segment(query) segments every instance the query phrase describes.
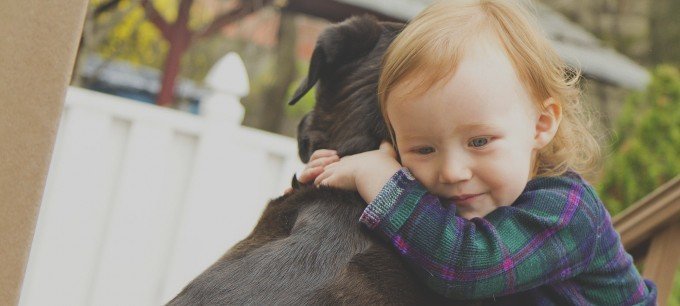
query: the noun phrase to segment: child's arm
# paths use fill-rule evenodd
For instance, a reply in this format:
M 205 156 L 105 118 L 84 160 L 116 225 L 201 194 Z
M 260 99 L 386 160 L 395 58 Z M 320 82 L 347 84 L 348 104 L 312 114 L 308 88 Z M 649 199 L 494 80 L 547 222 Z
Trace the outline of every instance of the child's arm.
M 392 243 L 403 256 L 408 259 L 430 288 L 448 297 L 460 299 L 476 299 L 504 295 L 529 289 L 578 275 L 594 260 L 615 260 L 611 258 L 595 257 L 594 249 L 597 241 L 604 243 L 616 242 L 617 237 L 601 237 L 607 213 L 596 202 L 591 190 L 577 177 L 567 177 L 541 178 L 530 182 L 525 191 L 512 206 L 500 207 L 483 218 L 464 219 L 456 216 L 454 205 L 444 209 L 437 197 L 431 194 L 404 168 L 392 177 L 366 209 L 361 217 L 361 221 L 381 234 Z
M 631 258 L 606 251 L 596 256 L 595 246 L 617 250 L 618 236 L 612 231 L 605 231 L 610 225 L 608 215 L 588 185 L 575 175 L 533 179 L 513 205 L 500 207 L 484 217 L 467 220 L 456 215 L 455 206 L 443 207 L 438 198 L 430 193 L 404 168 L 400 170 L 390 146 L 384 145 L 378 150 L 345 157 L 327 166 L 314 182 L 351 190 L 356 189 L 369 204 L 360 220 L 390 241 L 405 258 L 411 262 L 414 269 L 425 281 L 430 288 L 447 297 L 459 299 L 480 299 L 523 291 L 545 284 L 574 277 L 594 261 L 599 265 L 608 262 L 617 265 Z

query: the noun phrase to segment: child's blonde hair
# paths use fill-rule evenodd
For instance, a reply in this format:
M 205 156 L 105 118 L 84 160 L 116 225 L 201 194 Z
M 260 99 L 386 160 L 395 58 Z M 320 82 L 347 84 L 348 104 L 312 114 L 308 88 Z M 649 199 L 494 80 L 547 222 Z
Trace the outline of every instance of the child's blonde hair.
M 472 1 L 447 1 L 438 2 L 428 7 L 409 23 L 390 46 L 383 59 L 383 66 L 378 86 L 380 106 L 394 144 L 396 145 L 394 132 L 386 112 L 386 103 L 392 89 L 408 80 L 418 79 L 415 88 L 416 94 L 426 91 L 445 78 L 452 75 L 464 55 L 466 42 L 478 36 L 497 38 L 510 60 L 520 80 L 532 97 L 539 110 L 544 109 L 542 102 L 551 97 L 562 106 L 562 121 L 552 142 L 539 151 L 534 166 L 534 174 L 542 176 L 559 175 L 570 169 L 587 176 L 595 173 L 600 161 L 600 147 L 592 132 L 591 126 L 593 122 L 581 102 L 578 87 L 579 73 L 566 65 L 542 34 L 538 32 L 536 24 L 528 10 L 517 3 L 490 0 Z

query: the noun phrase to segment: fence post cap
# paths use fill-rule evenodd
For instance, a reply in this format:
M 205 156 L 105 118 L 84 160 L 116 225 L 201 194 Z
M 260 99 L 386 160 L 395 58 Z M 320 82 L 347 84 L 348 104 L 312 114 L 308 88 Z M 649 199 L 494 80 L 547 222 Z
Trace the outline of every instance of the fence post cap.
M 216 91 L 231 94 L 240 97 L 248 96 L 249 90 L 249 84 L 248 77 L 245 66 L 240 56 L 234 52 L 230 52 L 222 57 L 216 64 L 212 66 L 205 79 L 205 82 L 208 87 Z

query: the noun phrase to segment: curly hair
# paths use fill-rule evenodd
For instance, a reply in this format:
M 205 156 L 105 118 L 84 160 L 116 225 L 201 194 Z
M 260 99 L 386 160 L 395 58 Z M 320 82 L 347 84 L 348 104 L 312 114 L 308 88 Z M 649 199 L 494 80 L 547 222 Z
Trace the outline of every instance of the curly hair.
M 391 90 L 400 85 L 408 83 L 412 94 L 423 93 L 454 73 L 466 50 L 466 43 L 474 39 L 495 38 L 504 49 L 525 89 L 529 92 L 538 109 L 544 109 L 542 102 L 549 98 L 555 99 L 562 109 L 562 119 L 557 132 L 552 141 L 538 152 L 533 167 L 535 176 L 557 176 L 568 170 L 573 170 L 585 176 L 593 176 L 600 166 L 602 153 L 596 137 L 592 113 L 583 105 L 578 84 L 581 72 L 566 65 L 539 28 L 529 8 L 516 2 L 492 0 L 472 1 L 461 1 L 450 0 L 436 2 L 428 7 L 410 22 L 389 47 L 383 59 L 383 65 L 378 86 L 378 92 L 381 110 L 394 143 L 394 132 L 386 108 Z

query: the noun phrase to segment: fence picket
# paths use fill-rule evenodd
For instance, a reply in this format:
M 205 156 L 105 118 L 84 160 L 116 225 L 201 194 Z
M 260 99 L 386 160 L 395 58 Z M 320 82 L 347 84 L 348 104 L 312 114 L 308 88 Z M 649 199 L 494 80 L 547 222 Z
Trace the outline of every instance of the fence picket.
M 108 217 L 108 212 L 112 202 L 112 193 L 117 177 L 117 170 L 121 161 L 122 149 L 128 126 L 125 122 L 113 120 L 108 114 L 82 109 L 67 107 L 57 139 L 54 156 L 40 213 L 23 288 L 21 305 L 89 305 L 88 297 L 99 260 L 101 243 Z
M 240 115 L 229 117 L 224 113 L 213 112 L 208 116 L 197 116 L 135 102 L 78 88 L 70 88 L 67 95 L 65 111 L 57 139 L 22 293 L 19 305 L 156 305 L 164 303 L 178 293 L 180 289 L 231 246 L 249 233 L 269 199 L 282 193 L 294 170 L 301 166 L 296 154 L 297 148 L 293 139 L 240 126 Z M 232 105 L 219 111 L 238 109 L 238 105 Z M 210 103 L 218 103 L 219 94 Z

